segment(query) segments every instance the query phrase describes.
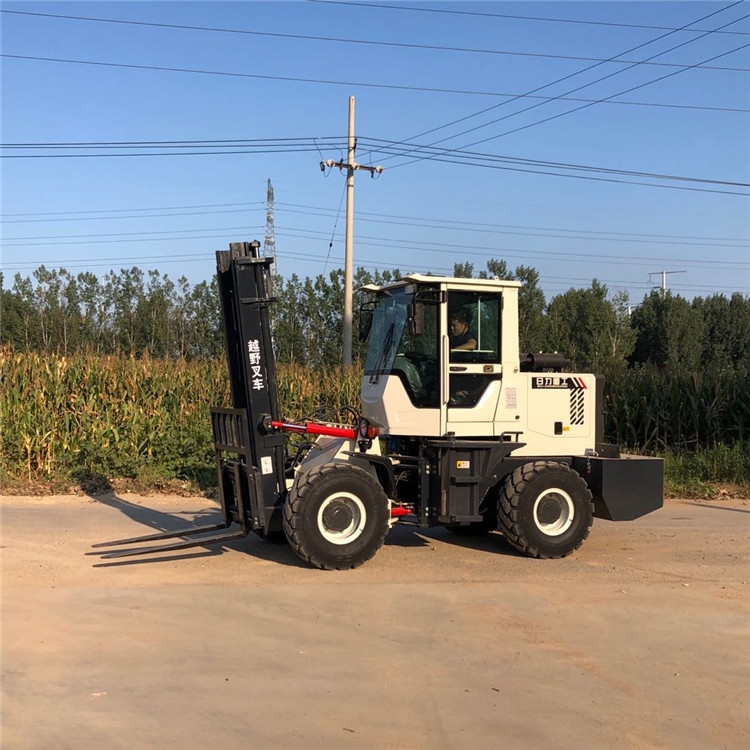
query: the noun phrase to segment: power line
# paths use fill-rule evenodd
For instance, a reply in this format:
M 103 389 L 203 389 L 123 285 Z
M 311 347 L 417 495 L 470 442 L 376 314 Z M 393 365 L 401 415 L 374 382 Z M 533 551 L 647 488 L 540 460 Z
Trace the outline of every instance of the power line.
M 651 266 L 655 263 L 678 263 L 684 266 L 701 269 L 744 271 L 750 269 L 750 263 L 722 260 L 720 265 L 716 259 L 665 258 L 654 256 L 622 256 L 624 254 L 588 253 L 577 250 L 531 250 L 519 248 L 481 245 L 466 242 L 461 245 L 461 254 L 490 258 L 500 255 L 525 258 L 538 258 L 542 260 L 593 259 L 599 263 L 613 265 L 638 265 Z M 197 229 L 97 235 L 74 235 L 38 238 L 34 237 L 24 238 L 33 241 L 14 244 L 8 241 L 3 244 L 7 247 L 62 246 L 75 246 L 140 242 L 162 242 L 213 239 L 232 237 L 257 231 L 256 227 L 244 226 L 240 227 L 218 227 Z M 408 249 L 455 256 L 456 243 L 426 242 L 395 237 L 385 239 L 380 236 L 358 235 L 358 244 L 403 250 Z M 328 239 L 328 232 L 276 226 L 277 236 L 305 239 Z M 52 262 L 78 262 L 75 258 L 68 261 L 27 261 L 5 262 L 4 267 L 14 268 L 32 263 L 45 264 Z M 184 237 L 176 234 L 193 235 Z
M 557 162 L 454 149 L 448 153 L 461 156 L 469 160 L 475 159 L 488 160 L 516 165 L 564 169 L 601 174 L 614 174 L 622 176 L 633 176 L 656 179 L 693 182 L 718 185 L 742 187 L 750 187 L 750 183 L 744 183 L 722 180 L 637 171 L 564 162 Z M 74 142 L 46 143 L 41 145 L 50 148 L 106 148 L 119 147 L 128 148 L 140 143 L 150 143 L 154 148 L 174 143 L 213 144 L 217 141 L 206 140 L 187 142 L 161 141 L 138 142 Z M 394 156 L 405 155 L 416 149 L 424 151 L 431 149 L 434 156 L 444 155 L 446 151 L 429 145 L 405 144 L 374 138 L 365 139 L 360 138 L 357 143 L 374 143 L 373 148 L 383 152 L 389 152 Z M 236 150 L 228 153 L 256 153 L 244 149 L 248 142 L 241 140 L 227 141 L 223 142 Z M 0 143 L 0 148 L 37 148 L 38 144 Z M 279 139 L 279 145 L 286 141 L 297 145 L 289 151 L 296 152 L 301 145 L 302 138 Z M 193 155 L 197 152 L 181 152 L 177 155 Z M 332 136 L 325 139 L 336 142 L 341 140 Z M 37 155 L 38 156 L 52 158 L 60 155 Z M 160 152 L 154 152 L 150 155 L 158 156 L 165 155 Z M 267 144 L 267 140 L 259 140 L 258 143 Z M 112 156 L 120 154 L 102 154 L 102 156 Z M 398 149 L 403 144 L 405 150 Z M 226 152 L 206 152 L 212 154 Z M 96 156 L 89 154 L 85 156 Z
M 607 167 L 602 167 L 566 162 L 556 162 L 519 157 L 513 157 L 481 152 L 473 152 L 462 149 L 451 149 L 448 153 L 471 160 L 493 161 L 515 165 L 554 168 L 601 174 L 611 174 L 623 176 L 633 176 L 656 179 L 692 182 L 741 187 L 750 187 L 750 183 L 745 183 L 675 175 L 629 170 Z M 395 143 L 378 139 L 366 139 L 367 144 L 371 141 L 377 144 L 386 144 L 373 146 L 379 151 L 389 151 L 396 156 L 408 154 L 416 144 L 403 144 L 399 142 Z M 437 156 L 441 156 L 447 152 L 443 149 L 416 145 L 417 148 L 424 150 L 432 149 L 432 153 Z M 409 150 L 400 152 L 397 147 L 403 145 Z
M 650 183 L 641 181 L 589 176 L 552 172 L 545 170 L 526 169 L 515 167 L 477 162 L 469 162 L 456 159 L 434 156 L 436 157 L 424 157 L 425 160 L 464 165 L 490 169 L 536 174 L 574 179 L 620 184 L 624 184 L 704 193 L 743 196 L 749 196 L 750 193 L 732 190 L 720 190 L 679 185 Z
M 48 268 L 101 267 L 112 267 L 118 263 L 128 263 L 136 261 L 157 261 L 161 263 L 190 262 L 207 262 L 213 257 L 208 253 L 182 253 L 177 257 L 154 255 L 119 258 L 115 261 L 87 261 L 76 259 L 58 260 L 34 263 L 27 261 L 12 264 L 15 270 L 26 268 L 33 268 L 43 265 Z M 542 258 L 538 260 L 564 260 L 568 257 L 574 258 L 587 257 L 580 253 L 537 253 L 506 248 L 494 248 L 489 252 L 469 250 L 465 254 L 480 258 L 509 258 L 517 256 L 524 258 L 528 255 L 552 255 L 552 258 Z M 311 254 L 287 251 L 278 253 L 279 257 L 287 259 L 311 261 L 320 261 L 320 253 Z M 448 273 L 453 269 L 440 267 L 431 262 L 427 265 L 410 262 L 409 271 L 422 270 L 429 272 L 443 271 Z M 722 289 L 735 292 L 742 292 L 746 287 L 727 287 L 712 285 L 710 286 L 686 286 L 681 288 L 697 291 L 702 290 L 714 291 Z M 651 287 L 647 282 L 619 280 L 598 279 L 602 282 L 647 289 Z M 386 244 L 378 237 L 363 238 L 358 244 L 382 249 Z M 445 243 L 438 243 L 438 246 L 446 248 L 437 251 L 442 254 L 454 256 L 456 247 Z M 547 277 L 540 273 L 540 279 L 547 285 L 566 286 L 560 283 L 564 278 L 556 275 L 554 280 L 546 281 Z M 382 262 L 378 264 L 369 258 L 364 258 L 371 263 L 358 263 L 358 267 L 368 267 L 382 270 L 383 266 Z M 602 262 L 617 265 L 632 265 L 631 261 L 611 260 Z M 638 264 L 646 266 L 659 259 L 648 257 Z M 312 234 L 325 238 L 325 232 L 304 232 L 301 236 Z M 425 244 L 421 249 L 430 252 L 435 248 L 435 244 Z M 567 278 L 568 281 L 579 281 L 590 284 L 590 279 Z M 282 236 L 297 237 L 301 235 L 282 233 Z M 663 259 L 669 262 L 682 262 L 672 259 Z M 408 242 L 412 245 L 421 245 L 417 242 Z M 226 237 L 237 237 L 233 233 Z M 590 257 L 601 258 L 598 254 Z M 52 263 L 61 265 L 48 265 Z
M 125 148 L 142 147 L 171 147 L 178 148 L 204 146 L 209 147 L 246 147 L 307 146 L 322 140 L 333 141 L 333 148 L 343 140 L 338 136 L 316 136 L 312 137 L 296 137 L 261 139 L 207 139 L 152 141 L 98 141 L 28 142 L 12 142 L 0 144 L 4 148 L 75 148 L 98 147 Z
M 582 105 L 572 109 L 514 129 L 492 137 L 483 139 L 466 145 L 464 148 L 484 143 L 497 138 L 524 130 L 537 125 L 545 123 L 582 110 L 620 95 L 627 94 L 671 77 L 676 74 L 685 71 L 677 71 L 638 85 L 637 85 L 594 102 Z M 750 47 L 749 43 L 710 58 L 710 60 L 717 59 L 741 50 Z M 750 17 L 749 14 L 743 18 Z
M 68 64 L 85 65 L 141 70 L 255 79 L 301 83 L 409 91 L 455 95 L 507 97 L 518 98 L 530 98 L 548 100 L 576 101 L 602 103 L 596 100 L 560 97 L 548 97 L 490 91 L 458 89 L 353 81 L 267 75 L 225 71 L 120 63 L 35 56 L 0 53 L 0 58 Z M 712 111 L 725 111 L 742 113 L 750 110 L 745 108 L 723 107 L 710 107 L 699 105 L 683 105 L 667 103 L 632 102 L 604 102 L 612 105 L 673 108 Z
M 125 152 L 115 153 L 53 153 L 31 154 L 0 154 L 1 159 L 48 159 L 71 158 L 114 158 L 147 157 L 203 156 L 220 155 L 254 154 L 291 153 L 307 153 L 317 151 L 316 147 L 289 146 L 274 148 L 237 148 L 230 150 L 168 151 Z
M 490 247 L 468 243 L 463 243 L 460 248 L 462 254 L 473 255 L 486 258 L 498 257 L 498 254 L 524 258 L 531 257 L 544 260 L 593 259 L 605 264 L 618 265 L 651 265 L 655 262 L 666 263 L 675 263 L 705 270 L 707 268 L 739 271 L 750 270 L 750 263 L 744 262 L 723 261 L 725 265 L 717 267 L 715 259 L 708 260 L 680 258 L 657 258 L 653 256 L 629 256 L 625 258 L 622 253 L 614 255 L 599 253 L 587 253 L 576 250 L 533 250 L 495 246 Z M 358 235 L 358 244 L 362 244 L 404 250 L 406 245 L 410 249 L 443 254 L 456 255 L 456 243 L 426 242 L 401 238 L 391 238 L 385 239 L 376 236 Z M 289 236 L 307 239 L 325 236 L 323 232 L 281 228 L 285 232 L 295 231 L 300 233 Z
M 606 101 L 671 77 L 675 73 L 672 73 L 601 99 L 576 107 L 572 109 L 503 133 L 464 145 L 459 148 L 467 148 L 523 130 L 581 110 L 602 102 Z M 501 121 L 544 105 L 550 102 L 541 102 L 533 105 L 454 135 L 444 138 L 430 144 L 432 146 L 461 136 L 489 126 Z M 641 64 L 635 63 L 622 70 L 614 72 L 566 92 L 561 96 L 566 96 L 623 73 Z M 696 38 L 687 41 L 656 54 L 647 60 L 663 55 L 699 40 L 713 33 L 713 31 L 709 31 Z M 504 102 L 485 109 L 479 112 L 448 124 L 437 128 L 432 128 L 428 133 L 457 123 L 475 116 L 480 115 L 509 103 Z M 529 92 L 534 93 L 586 71 L 598 67 L 598 64 L 564 77 Z M 725 11 L 739 4 L 740 0 L 695 21 L 687 25 L 692 25 Z M 660 40 L 674 33 L 670 32 L 647 42 L 620 54 L 626 54 Z M 734 49 L 711 58 L 709 61 L 738 51 L 750 45 L 746 44 Z M 720 29 L 738 22 L 750 16 L 747 15 L 726 24 Z M 423 159 L 418 158 L 411 161 L 395 165 L 400 167 Z M 427 133 L 421 133 L 419 137 Z M 620 56 L 616 55 L 612 59 Z
M 30 224 L 60 222 L 83 221 L 89 222 L 94 221 L 121 220 L 138 219 L 138 220 L 158 218 L 188 216 L 209 215 L 233 213 L 247 213 L 248 209 L 226 209 L 210 211 L 189 211 L 155 214 L 102 216 L 91 216 L 86 212 L 69 212 L 84 215 L 75 217 L 67 216 L 55 219 L 50 218 L 44 219 L 0 219 L 0 223 L 5 224 Z M 32 216 L 38 214 L 10 214 L 13 215 L 27 215 Z M 248 210 L 257 211 L 263 210 L 254 208 Z
M 723 247 L 729 248 L 746 246 L 750 240 L 746 238 L 623 232 L 540 226 L 498 224 L 431 217 L 359 211 L 358 216 L 360 221 L 382 224 L 405 225 L 413 227 L 431 227 L 440 226 L 447 229 L 493 234 L 513 234 L 551 238 L 631 243 Z M 53 222 L 119 220 L 163 218 L 188 215 L 204 215 L 226 213 L 246 213 L 250 206 L 265 206 L 264 202 L 205 204 L 117 209 L 103 209 L 84 211 L 4 214 L 15 217 L 21 216 L 36 217 L 60 216 L 64 218 L 1 219 L 2 223 L 15 223 L 30 224 Z M 326 214 L 334 216 L 336 212 L 325 207 L 291 203 L 275 202 L 276 206 L 295 214 L 320 216 Z M 144 215 L 108 215 L 113 214 L 133 214 L 139 211 L 151 212 L 160 211 L 178 211 L 178 213 L 151 213 Z M 195 209 L 215 208 L 221 209 L 216 211 L 199 211 Z M 30 238 L 6 238 L 5 241 Z M 95 214 L 109 214 L 103 217 Z M 238 206 L 235 210 L 227 207 Z M 743 243 L 738 245 L 729 243 Z
M 708 188 L 692 187 L 686 185 L 668 184 L 663 184 L 638 180 L 619 179 L 614 177 L 598 177 L 580 174 L 571 174 L 540 169 L 524 168 L 502 163 L 488 163 L 488 160 L 478 157 L 464 158 L 462 159 L 457 157 L 466 155 L 461 150 L 448 150 L 444 153 L 455 158 L 449 158 L 445 155 L 431 155 L 418 158 L 395 166 L 403 166 L 419 161 L 426 160 L 498 170 L 536 174 L 574 179 L 620 184 L 625 184 L 667 189 L 716 194 L 746 196 L 750 195 L 750 193 L 736 190 L 720 190 Z
M 639 176 L 650 179 L 676 181 L 728 186 L 750 187 L 750 183 L 743 183 L 703 178 L 688 177 L 575 165 L 524 159 L 452 149 L 437 149 L 428 154 L 397 165 L 402 166 L 418 161 L 426 160 L 552 176 L 615 183 L 733 195 L 749 195 L 745 192 L 684 186 L 636 180 L 599 177 L 581 173 L 590 172 L 597 174 L 615 174 L 623 176 Z M 8 159 L 102 158 L 200 156 L 277 153 L 293 153 L 317 151 L 316 146 L 312 148 L 247 149 L 241 148 L 218 151 L 160 151 L 125 153 L 21 154 L 1 154 L 0 158 Z M 410 153 L 416 150 L 426 151 L 433 146 L 423 146 L 404 152 Z M 379 150 L 388 154 L 390 146 L 381 146 Z M 390 152 L 395 156 L 404 156 L 403 151 Z M 567 172 L 579 172 L 574 175 Z M 542 169 L 534 167 L 547 167 Z
M 176 206 L 156 207 L 109 209 L 98 209 L 60 212 L 24 213 L 4 213 L 3 216 L 47 216 L 60 215 L 64 216 L 85 214 L 87 215 L 99 213 L 125 213 L 133 211 L 157 211 L 205 208 L 224 207 L 233 206 L 244 206 L 265 205 L 261 202 L 258 201 L 254 202 L 229 203 L 211 204 L 203 204 L 183 206 Z M 132 218 L 130 217 L 111 217 L 114 218 Z M 0 219 L 4 223 L 6 219 Z M 141 217 L 132 217 L 135 218 L 143 218 Z
M 348 44 L 409 49 L 492 55 L 592 62 L 603 62 L 602 58 L 568 55 L 522 52 L 506 50 L 472 48 L 379 40 L 370 40 L 302 34 L 297 34 L 216 27 L 130 20 L 9 10 L 0 10 L 1 13 L 25 16 L 42 17 L 69 20 L 137 26 L 255 36 L 261 37 Z M 732 72 L 750 72 L 748 68 L 717 67 L 708 69 Z M 682 67 L 680 63 L 661 63 L 648 64 L 663 67 Z M 623 60 L 619 63 L 626 64 L 631 61 Z
M 546 22 L 635 29 L 685 31 L 700 33 L 703 29 L 685 29 L 666 26 L 571 19 L 552 17 L 529 16 L 512 14 L 427 8 L 399 5 L 398 6 L 366 2 L 354 2 L 342 0 L 305 0 L 309 2 L 313 2 L 325 5 L 338 5 L 375 8 L 399 11 L 408 11 L 439 14 L 524 20 Z M 750 32 L 736 31 L 722 31 L 722 34 L 750 36 Z
M 255 227 L 249 226 L 239 227 L 207 227 L 196 229 L 150 230 L 135 232 L 76 234 L 70 235 L 47 235 L 4 238 L 2 245 L 6 248 L 57 245 L 95 244 L 99 241 L 115 242 L 128 241 L 131 237 L 140 242 L 159 239 L 158 235 L 170 235 L 165 239 L 186 239 L 174 235 L 224 232 L 243 233 L 255 231 Z M 629 236 L 623 237 L 610 237 L 554 234 L 535 231 L 510 231 L 497 228 L 477 229 L 458 221 L 455 226 L 442 227 L 448 230 L 489 234 L 506 234 L 568 240 L 656 245 L 676 245 L 684 247 L 706 247 L 734 249 L 742 249 L 747 246 L 747 242 L 741 245 L 718 241 L 712 241 L 708 238 L 701 242 L 678 240 L 661 240 L 637 239 Z M 360 221 L 381 224 L 394 224 L 399 226 L 422 227 L 435 226 L 425 219 L 423 223 L 391 221 L 372 219 L 362 214 Z M 648 260 L 656 262 L 669 262 L 673 259 L 649 256 Z M 750 267 L 750 263 L 735 263 L 731 261 L 723 261 L 731 266 Z M 715 260 L 689 261 L 715 266 Z M 591 257 L 604 258 L 622 257 L 597 253 Z M 52 242 L 52 240 L 77 240 L 77 242 Z M 334 227 L 331 243 L 336 235 Z M 91 242 L 79 242 L 82 240 L 91 240 Z M 209 233 L 206 238 L 213 236 Z M 290 213 L 304 213 L 291 211 Z

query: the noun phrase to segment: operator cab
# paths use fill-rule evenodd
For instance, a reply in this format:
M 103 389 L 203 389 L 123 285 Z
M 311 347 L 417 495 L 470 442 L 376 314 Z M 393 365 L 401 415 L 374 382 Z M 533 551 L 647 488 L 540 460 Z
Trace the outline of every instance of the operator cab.
M 463 279 L 413 275 L 382 287 L 369 286 L 361 289 L 369 298 L 361 307 L 360 336 L 368 342 L 362 393 L 363 415 L 392 435 L 442 436 L 451 433 L 464 436 L 491 437 L 507 431 L 506 415 L 499 409 L 504 378 L 518 372 L 517 298 L 519 283 L 514 281 Z

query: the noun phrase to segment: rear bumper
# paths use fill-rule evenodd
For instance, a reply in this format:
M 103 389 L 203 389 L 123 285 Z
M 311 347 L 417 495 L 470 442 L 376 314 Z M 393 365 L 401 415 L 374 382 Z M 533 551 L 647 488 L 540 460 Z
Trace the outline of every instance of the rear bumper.
M 594 497 L 595 517 L 616 521 L 624 521 L 633 520 L 659 509 L 663 506 L 664 494 L 664 459 L 632 455 L 623 455 L 618 458 L 586 457 L 573 457 L 573 467 L 587 483 Z

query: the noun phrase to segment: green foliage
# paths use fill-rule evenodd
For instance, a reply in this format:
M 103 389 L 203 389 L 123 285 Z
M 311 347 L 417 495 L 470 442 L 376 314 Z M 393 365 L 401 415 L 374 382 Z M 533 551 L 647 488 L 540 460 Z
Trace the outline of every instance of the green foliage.
M 231 405 L 225 361 L 217 359 L 198 360 L 137 358 L 125 354 L 101 356 L 85 353 L 70 356 L 18 353 L 6 348 L 0 351 L 0 457 L 4 479 L 33 481 L 80 477 L 137 478 L 144 482 L 176 478 L 202 482 L 214 480 L 214 456 L 209 413 L 211 407 Z M 279 366 L 279 391 L 284 418 L 299 421 L 326 403 L 336 407 L 358 404 L 361 373 L 356 367 L 342 375 L 340 369 L 325 369 L 314 373 L 298 365 Z
M 175 477 L 195 478 L 201 469 L 212 462 L 212 440 L 210 432 L 209 405 L 228 404 L 227 380 L 224 367 L 215 361 L 155 360 L 122 355 L 101 357 L 90 354 L 66 356 L 16 353 L 4 349 L 0 355 L 0 418 L 3 428 L 0 438 L 0 451 L 5 474 L 12 477 L 24 476 L 30 480 L 80 472 L 116 477 L 135 477 L 150 465 Z
M 654 290 L 632 314 L 632 325 L 638 336 L 630 361 L 635 364 L 653 364 L 660 368 L 668 368 L 676 372 L 683 371 L 695 371 L 703 365 L 702 354 L 705 329 L 704 319 L 699 309 L 681 297 L 673 296 L 670 292 L 662 293 Z
M 572 289 L 554 298 L 547 307 L 547 348 L 565 353 L 571 359 L 573 371 L 586 372 L 601 372 L 608 375 L 622 368 L 633 345 L 633 334 L 621 303 L 615 306 L 607 298 L 607 288 L 594 279 L 589 289 Z
M 100 279 L 90 272 L 83 272 L 74 277 L 64 269 L 50 270 L 41 265 L 28 279 L 16 274 L 12 290 L 3 290 L 0 299 L 0 341 L 12 345 L 16 351 L 38 351 L 65 355 L 82 350 L 104 354 L 123 352 L 140 355 L 147 351 L 153 356 L 178 357 L 212 357 L 224 351 L 216 280 L 201 282 L 191 289 L 184 276 L 175 284 L 165 275 L 150 270 L 146 275 L 138 268 L 110 272 Z
M 201 478 L 214 476 L 208 407 L 229 401 L 216 279 L 190 286 L 184 276 L 175 282 L 153 270 L 123 269 L 98 278 L 88 271 L 73 275 L 41 266 L 28 279 L 16 274 L 9 290 L 0 273 L 0 341 L 7 344 L 0 357 L 0 459 L 5 477 L 33 479 L 80 476 L 136 477 L 151 483 L 174 477 Z M 746 481 L 750 432 L 750 298 L 737 293 L 728 298 L 718 295 L 688 301 L 669 293 L 650 293 L 630 316 L 627 296 L 609 295 L 606 287 L 594 280 L 588 289 L 571 289 L 546 302 L 536 269 L 520 265 L 512 272 L 504 260 L 490 260 L 478 276 L 520 280 L 519 309 L 521 351 L 559 351 L 572 358 L 576 370 L 603 372 L 606 376 L 606 435 L 609 440 L 631 450 L 668 456 L 669 482 Z M 321 404 L 358 406 L 361 371 L 358 364 L 342 377 L 340 366 L 343 330 L 343 271 L 337 269 L 313 279 L 275 277 L 271 322 L 279 369 L 279 387 L 284 418 L 299 419 L 314 413 Z M 353 287 L 387 283 L 402 276 L 398 270 L 372 273 L 357 268 Z M 363 360 L 364 346 L 357 339 L 359 309 L 355 296 L 353 319 L 355 363 Z M 455 276 L 474 276 L 472 263 L 456 264 Z
M 701 447 L 694 450 L 682 449 L 668 449 L 665 453 L 665 480 L 668 491 L 672 496 L 685 496 L 694 495 L 711 496 L 716 494 L 716 483 L 724 483 L 746 488 L 750 487 L 750 444 L 739 442 L 732 445 L 720 444 L 710 448 Z
M 315 369 L 326 368 L 340 364 L 343 340 L 344 276 L 343 270 L 339 269 L 330 272 L 328 276 L 319 275 L 314 279 L 307 279 L 303 282 L 294 274 L 286 283 L 281 276 L 274 277 L 274 295 L 277 299 L 271 309 L 271 323 L 278 362 L 283 363 L 304 363 Z M 401 277 L 399 270 L 371 273 L 359 267 L 354 275 L 353 290 L 369 284 L 384 284 Z M 366 353 L 364 344 L 357 340 L 359 310 L 355 300 L 353 315 L 353 359 L 363 359 Z
M 621 371 L 607 380 L 605 387 L 605 431 L 609 440 L 622 446 L 644 452 L 662 453 L 668 449 L 689 450 L 750 442 L 750 373 L 741 371 L 731 372 L 670 373 L 653 367 Z

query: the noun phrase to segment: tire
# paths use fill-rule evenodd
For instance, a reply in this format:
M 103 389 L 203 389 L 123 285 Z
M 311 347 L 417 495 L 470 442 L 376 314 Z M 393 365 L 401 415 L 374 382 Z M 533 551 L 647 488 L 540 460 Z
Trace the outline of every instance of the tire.
M 498 509 L 499 527 L 512 547 L 529 556 L 539 558 L 559 558 L 567 556 L 579 548 L 588 535 L 593 521 L 593 497 L 584 480 L 566 464 L 549 461 L 534 461 L 521 466 L 506 478 L 500 493 Z
M 387 497 L 378 481 L 361 468 L 342 463 L 330 463 L 318 466 L 301 476 L 286 498 L 283 511 L 283 527 L 290 546 L 301 559 L 313 567 L 329 570 L 341 570 L 355 568 L 372 558 L 383 543 L 389 527 L 389 511 Z

